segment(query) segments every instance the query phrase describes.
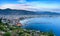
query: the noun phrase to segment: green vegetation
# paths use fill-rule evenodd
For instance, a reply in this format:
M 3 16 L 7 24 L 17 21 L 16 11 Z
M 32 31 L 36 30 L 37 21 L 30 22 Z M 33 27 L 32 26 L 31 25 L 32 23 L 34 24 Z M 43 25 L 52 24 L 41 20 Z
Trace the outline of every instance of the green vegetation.
M 2 36 L 11 36 L 11 33 L 9 32 L 4 32 L 6 33 Z
M 32 30 L 24 29 L 20 27 L 12 25 L 10 25 L 7 23 L 2 23 L 0 18 L 0 32 L 1 30 L 0 35 L 3 36 L 54 36 L 53 32 L 52 31 L 48 32 L 39 32 L 41 31 L 37 32 L 36 30 Z M 5 33 L 2 33 L 3 32 Z

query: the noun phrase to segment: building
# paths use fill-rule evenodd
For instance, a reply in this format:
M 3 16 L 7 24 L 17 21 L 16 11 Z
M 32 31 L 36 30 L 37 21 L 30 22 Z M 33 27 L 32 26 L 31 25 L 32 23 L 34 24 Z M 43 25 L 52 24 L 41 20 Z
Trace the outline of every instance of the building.
M 14 25 L 20 21 L 19 19 L 9 19 L 6 18 L 2 19 L 3 24 L 4 23 L 8 23 L 10 25 Z
M 16 23 L 16 26 L 22 26 L 22 24 L 20 23 Z

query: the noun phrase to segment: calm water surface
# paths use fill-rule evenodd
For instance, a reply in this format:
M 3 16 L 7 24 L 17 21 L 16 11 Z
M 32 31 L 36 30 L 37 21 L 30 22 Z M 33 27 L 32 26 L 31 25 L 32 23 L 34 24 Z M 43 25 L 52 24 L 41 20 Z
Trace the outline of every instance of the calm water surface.
M 54 33 L 58 36 L 60 36 L 60 17 L 41 17 L 39 18 L 35 18 L 27 19 L 20 21 L 24 26 L 22 27 L 25 28 L 36 30 L 39 30 L 44 32 L 49 31 L 52 29 Z

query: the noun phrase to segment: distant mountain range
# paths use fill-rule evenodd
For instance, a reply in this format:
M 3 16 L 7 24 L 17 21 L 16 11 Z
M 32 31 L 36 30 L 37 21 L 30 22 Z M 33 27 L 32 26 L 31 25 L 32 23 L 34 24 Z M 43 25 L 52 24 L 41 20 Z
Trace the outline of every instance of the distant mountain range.
M 40 12 L 36 11 L 37 12 L 32 11 L 22 10 L 11 9 L 7 8 L 8 9 L 0 9 L 0 15 L 60 15 L 60 13 L 53 12 L 45 11 L 38 11 Z

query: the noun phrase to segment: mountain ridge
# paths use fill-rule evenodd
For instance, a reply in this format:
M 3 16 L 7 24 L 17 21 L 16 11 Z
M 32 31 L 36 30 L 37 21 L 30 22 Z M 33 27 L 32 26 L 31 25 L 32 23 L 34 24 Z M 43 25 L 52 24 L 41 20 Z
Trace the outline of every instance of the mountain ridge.
M 8 9 L 0 9 L 0 15 L 60 15 L 60 13 L 53 12 L 45 11 L 40 11 L 39 12 L 35 11 L 37 12 L 33 11 L 21 10 L 12 9 L 6 8 Z

